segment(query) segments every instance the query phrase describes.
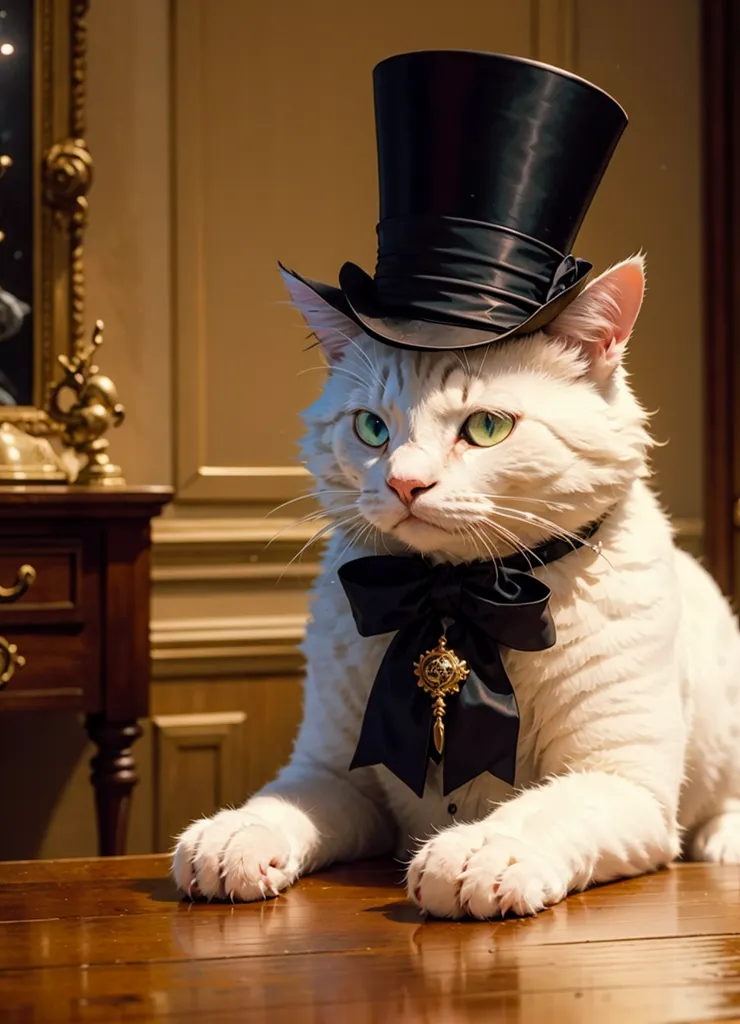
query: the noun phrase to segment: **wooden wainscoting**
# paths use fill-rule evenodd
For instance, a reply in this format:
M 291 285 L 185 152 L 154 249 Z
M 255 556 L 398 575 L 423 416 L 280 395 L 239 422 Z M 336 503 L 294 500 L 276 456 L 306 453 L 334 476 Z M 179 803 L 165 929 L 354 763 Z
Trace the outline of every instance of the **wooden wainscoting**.
M 156 785 L 154 796 L 155 838 L 156 848 L 161 851 L 169 850 L 173 839 L 187 822 L 199 814 L 212 814 L 223 806 L 235 805 L 243 799 L 241 788 L 242 753 L 246 713 L 242 711 L 191 714 L 157 715 L 152 719 L 155 757 L 154 765 Z
M 237 806 L 272 778 L 289 757 L 299 722 L 301 707 L 301 680 L 299 675 L 275 675 L 245 679 L 227 678 L 178 681 L 154 684 L 152 693 L 154 758 L 153 849 L 163 851 L 171 849 L 173 839 L 191 820 L 214 813 L 223 806 Z
M 154 539 L 152 649 L 153 780 L 153 849 L 169 850 L 173 837 L 194 818 L 213 813 L 226 804 L 237 805 L 271 779 L 289 757 L 301 714 L 302 643 L 308 614 L 307 592 L 318 571 L 320 548 L 300 552 L 321 523 L 295 525 L 295 520 L 252 516 L 171 518 L 158 522 Z

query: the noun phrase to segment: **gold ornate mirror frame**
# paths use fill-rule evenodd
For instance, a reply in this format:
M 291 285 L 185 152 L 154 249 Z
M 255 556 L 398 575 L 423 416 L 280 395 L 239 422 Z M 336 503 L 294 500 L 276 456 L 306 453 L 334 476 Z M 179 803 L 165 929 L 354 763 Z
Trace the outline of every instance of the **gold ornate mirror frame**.
M 115 386 L 93 362 L 102 340 L 103 323 L 97 320 L 91 341 L 85 340 L 83 246 L 88 211 L 87 196 L 93 177 L 92 160 L 86 144 L 86 69 L 88 0 L 33 0 L 33 165 L 36 170 L 33 183 L 33 406 L 4 406 L 0 412 L 0 483 L 73 481 L 87 485 L 119 486 L 125 482 L 120 470 L 109 458 L 106 432 L 123 421 L 124 410 L 117 397 Z M 72 457 L 63 467 L 47 440 L 54 435 Z
M 34 406 L 4 407 L 1 419 L 37 436 L 61 433 L 61 426 L 50 417 L 46 409 L 48 393 L 59 373 L 58 356 L 74 356 L 84 344 L 84 298 L 83 239 L 87 218 L 87 193 L 92 182 L 93 164 L 85 142 L 86 127 L 85 104 L 88 0 L 35 0 L 34 19 L 34 163 L 37 169 L 34 184 L 34 316 L 33 346 Z

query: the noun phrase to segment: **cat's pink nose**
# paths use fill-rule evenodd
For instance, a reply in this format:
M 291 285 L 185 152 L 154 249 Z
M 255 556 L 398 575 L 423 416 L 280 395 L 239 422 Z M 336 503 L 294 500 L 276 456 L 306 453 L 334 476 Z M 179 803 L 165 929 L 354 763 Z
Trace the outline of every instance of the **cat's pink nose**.
M 436 481 L 428 483 L 415 479 L 409 479 L 396 477 L 392 477 L 387 480 L 388 486 L 395 492 L 403 503 L 408 506 L 421 494 L 426 492 L 436 485 Z

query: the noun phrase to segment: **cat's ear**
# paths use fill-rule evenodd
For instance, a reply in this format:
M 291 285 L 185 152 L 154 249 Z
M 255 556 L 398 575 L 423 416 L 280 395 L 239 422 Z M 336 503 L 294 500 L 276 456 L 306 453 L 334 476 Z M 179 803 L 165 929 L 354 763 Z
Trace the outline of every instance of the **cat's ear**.
M 279 264 L 280 272 L 294 306 L 299 310 L 310 329 L 320 344 L 329 363 L 336 363 L 341 360 L 352 337 L 356 336 L 361 332 L 356 323 L 336 309 L 312 288 Z
M 565 339 L 568 343 L 578 345 L 588 359 L 593 378 L 598 382 L 605 382 L 620 363 L 642 304 L 645 286 L 645 269 L 643 255 L 637 255 L 616 265 L 595 279 L 546 329 L 546 333 Z

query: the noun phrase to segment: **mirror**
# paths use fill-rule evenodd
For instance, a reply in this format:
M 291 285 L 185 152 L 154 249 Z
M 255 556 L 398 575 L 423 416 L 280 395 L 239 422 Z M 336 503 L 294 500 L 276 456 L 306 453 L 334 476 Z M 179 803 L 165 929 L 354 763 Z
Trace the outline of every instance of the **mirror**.
M 39 435 L 55 431 L 44 409 L 48 389 L 58 374 L 57 356 L 71 355 L 82 340 L 84 287 L 82 249 L 92 165 L 84 140 L 85 124 L 84 98 L 87 0 L 0 0 L 0 418 Z

